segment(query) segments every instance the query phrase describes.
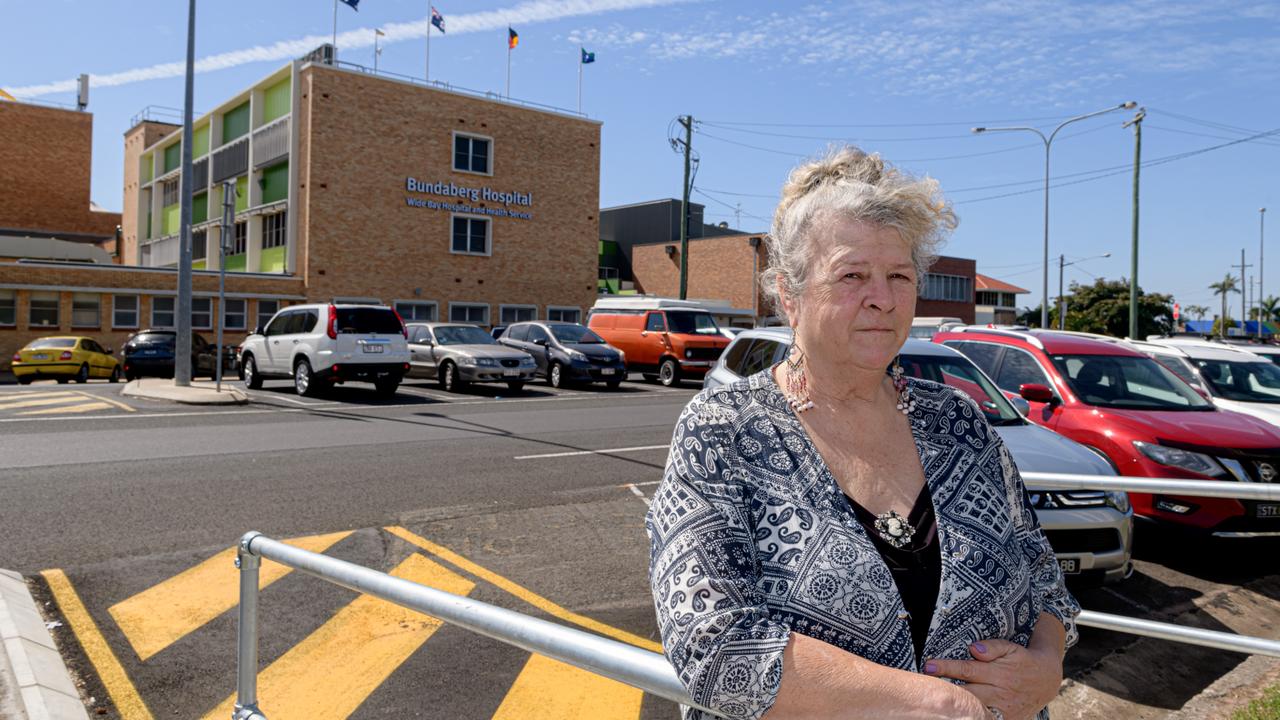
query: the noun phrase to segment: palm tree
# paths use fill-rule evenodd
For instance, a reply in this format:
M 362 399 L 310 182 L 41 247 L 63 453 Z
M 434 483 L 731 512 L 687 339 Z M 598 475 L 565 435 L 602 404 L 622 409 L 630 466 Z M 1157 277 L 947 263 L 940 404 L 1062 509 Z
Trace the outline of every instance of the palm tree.
M 1224 338 L 1226 334 L 1227 310 L 1228 295 L 1233 292 L 1240 292 L 1235 278 L 1231 275 L 1227 274 L 1223 281 L 1211 284 L 1208 289 L 1213 290 L 1215 295 L 1221 295 L 1222 299 L 1222 313 L 1220 317 L 1219 328 L 1219 332 Z
M 1262 319 L 1267 322 L 1273 322 L 1280 318 L 1280 298 L 1273 296 L 1269 296 L 1259 302 L 1262 312 Z
M 1189 305 L 1185 310 L 1186 314 L 1193 317 L 1197 320 L 1202 320 L 1203 318 L 1210 310 L 1207 306 L 1197 305 Z

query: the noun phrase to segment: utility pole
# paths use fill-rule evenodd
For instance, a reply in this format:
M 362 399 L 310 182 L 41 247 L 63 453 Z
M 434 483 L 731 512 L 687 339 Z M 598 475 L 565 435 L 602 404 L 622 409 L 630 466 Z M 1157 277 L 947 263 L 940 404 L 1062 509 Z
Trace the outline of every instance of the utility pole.
M 1138 339 L 1138 281 L 1139 259 L 1139 199 L 1141 152 L 1141 124 L 1145 117 L 1145 108 L 1140 108 L 1133 119 L 1124 123 L 1122 127 L 1133 126 L 1135 135 L 1135 153 L 1133 183 L 1132 214 L 1132 227 L 1131 270 L 1129 300 L 1129 337 Z
M 193 171 L 192 167 L 194 46 L 196 0 L 189 0 L 189 10 L 185 80 L 184 117 L 181 147 L 180 212 L 179 260 L 178 264 L 174 384 L 183 387 L 190 386 L 192 378 L 192 240 L 191 236 Z
M 217 348 L 217 361 L 215 375 L 216 391 L 220 393 L 223 370 L 223 330 L 226 318 L 225 303 L 225 259 L 231 249 L 236 189 L 234 180 L 228 180 L 223 182 L 223 206 L 220 226 L 219 249 L 219 295 L 218 304 L 220 316 L 218 323 L 216 340 Z
M 1264 269 L 1263 258 L 1264 236 L 1264 224 L 1266 207 L 1259 208 L 1260 227 L 1259 248 L 1259 263 L 1258 286 L 1259 289 L 1257 298 L 1259 310 L 1258 340 L 1262 340 L 1263 336 L 1262 313 L 1262 304 L 1265 300 L 1264 285 Z
M 691 115 L 680 117 L 679 121 L 685 130 L 685 136 L 683 144 L 684 168 L 680 226 L 680 264 L 679 297 L 682 301 L 687 298 L 687 273 L 689 200 L 690 196 L 691 146 L 693 119 Z
M 1058 324 L 1059 330 L 1065 330 L 1066 301 L 1063 292 L 1065 259 L 1065 255 L 1060 254 L 1059 263 L 1059 322 Z
M 1248 293 L 1247 282 L 1246 269 L 1254 266 L 1251 264 L 1246 264 L 1245 259 L 1245 248 L 1241 249 L 1241 263 L 1237 266 L 1232 266 L 1240 268 L 1241 291 L 1242 297 L 1242 313 L 1241 326 L 1242 334 L 1246 327 L 1247 309 L 1247 297 Z M 1224 328 L 1224 337 L 1225 335 L 1225 326 Z M 1225 317 L 1224 321 L 1223 325 L 1225 325 Z

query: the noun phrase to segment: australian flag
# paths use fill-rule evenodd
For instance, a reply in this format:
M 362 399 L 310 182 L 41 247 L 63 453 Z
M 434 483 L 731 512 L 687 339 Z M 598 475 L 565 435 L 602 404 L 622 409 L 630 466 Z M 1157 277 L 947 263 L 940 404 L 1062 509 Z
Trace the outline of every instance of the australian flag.
M 342 0 L 340 1 L 349 6 L 354 10 L 358 11 L 358 5 L 361 0 Z
M 581 52 L 581 63 L 586 64 L 595 63 L 595 56 L 594 52 L 587 52 L 584 48 L 580 48 Z
M 431 24 L 438 28 L 442 34 L 445 33 L 445 21 L 442 15 L 441 15 L 433 5 L 430 9 L 431 11 Z

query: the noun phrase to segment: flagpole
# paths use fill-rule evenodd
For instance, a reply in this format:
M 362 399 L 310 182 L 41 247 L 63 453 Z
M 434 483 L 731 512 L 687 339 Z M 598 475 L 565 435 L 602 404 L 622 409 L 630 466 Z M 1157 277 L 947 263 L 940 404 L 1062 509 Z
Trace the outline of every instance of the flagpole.
M 332 43 L 334 50 L 334 59 L 336 63 L 336 32 L 337 24 L 338 4 L 338 0 L 334 0 L 333 5 L 333 30 Z
M 583 69 L 583 58 L 582 54 L 584 51 L 581 47 L 578 59 L 578 111 L 581 115 L 582 109 L 582 91 Z
M 511 65 L 511 50 L 510 33 L 511 29 L 509 26 L 508 41 L 508 60 L 507 67 L 506 90 L 506 95 L 507 99 L 510 99 L 510 87 Z
M 424 79 L 429 83 L 430 48 L 430 41 L 432 21 L 431 6 L 428 1 L 428 21 L 426 41 L 426 59 Z

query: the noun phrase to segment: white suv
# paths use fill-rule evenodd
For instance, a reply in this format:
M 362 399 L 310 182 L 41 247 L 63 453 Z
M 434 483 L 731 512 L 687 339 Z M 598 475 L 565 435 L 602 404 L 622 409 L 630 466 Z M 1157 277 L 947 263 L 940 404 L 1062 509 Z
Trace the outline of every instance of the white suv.
M 410 359 L 404 323 L 392 308 L 373 305 L 316 304 L 290 306 L 277 313 L 264 328 L 259 328 L 244 341 L 239 350 L 240 376 L 248 388 L 258 389 L 265 378 L 292 378 L 298 395 L 314 395 L 324 388 L 350 380 L 372 382 L 382 396 L 392 396 L 409 368 Z

